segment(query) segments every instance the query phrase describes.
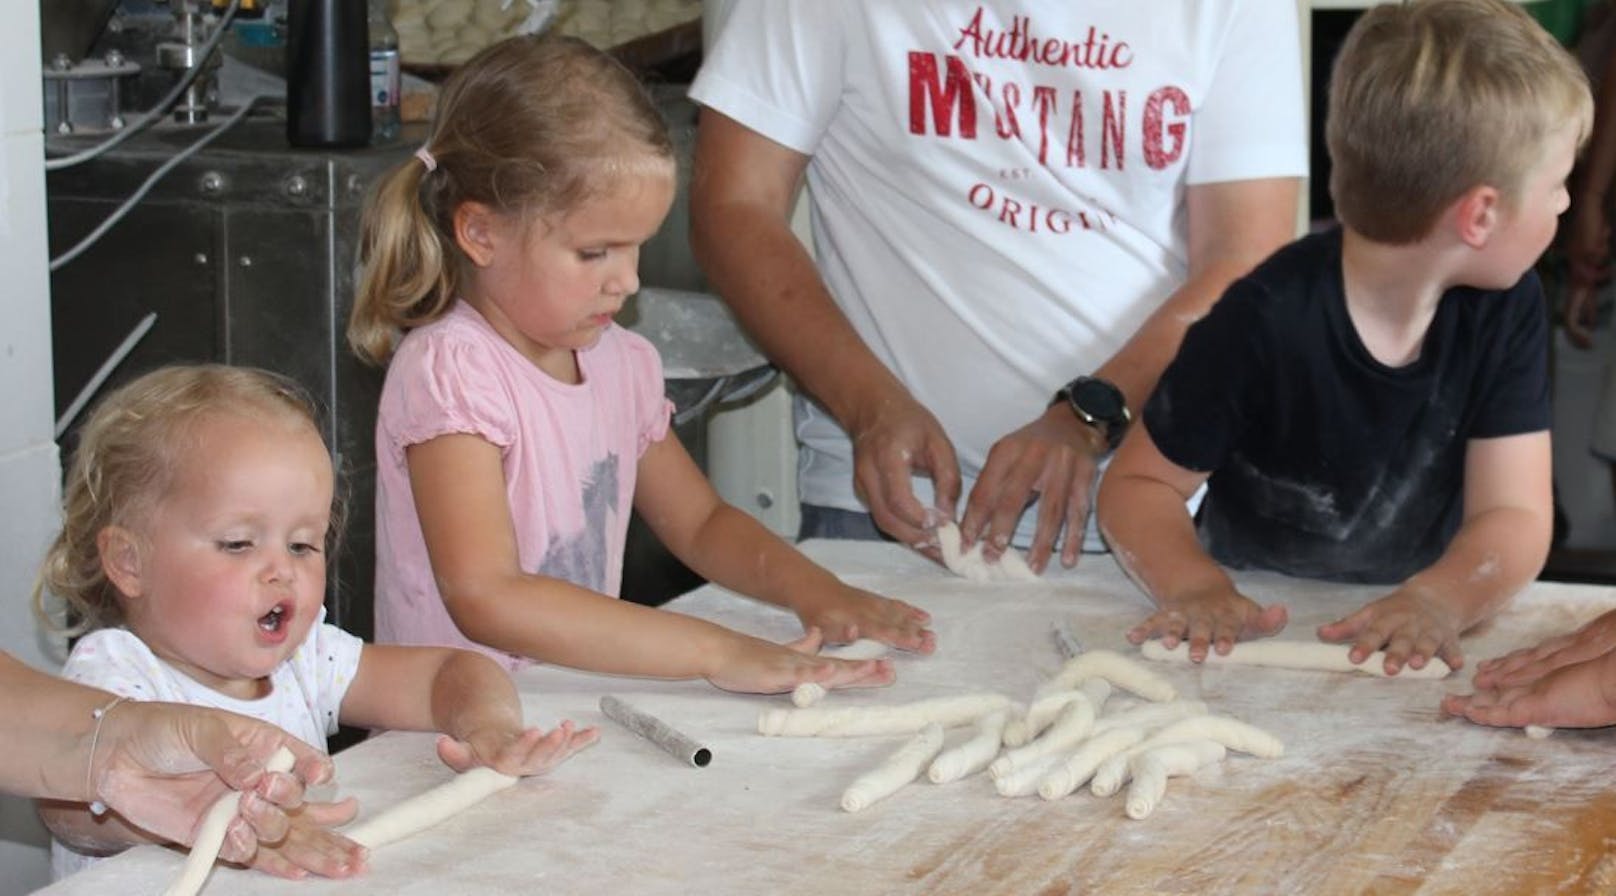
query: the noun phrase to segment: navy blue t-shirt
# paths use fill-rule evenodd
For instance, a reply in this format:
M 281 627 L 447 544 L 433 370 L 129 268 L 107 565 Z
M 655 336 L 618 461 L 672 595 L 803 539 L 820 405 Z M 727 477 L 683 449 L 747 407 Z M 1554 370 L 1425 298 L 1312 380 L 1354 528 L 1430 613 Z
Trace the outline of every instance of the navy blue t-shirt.
M 1464 462 L 1468 440 L 1542 431 L 1549 427 L 1548 326 L 1540 282 L 1531 271 L 1505 292 L 1456 287 L 1443 294 L 1417 360 L 1398 369 L 1381 364 L 1367 352 L 1347 313 L 1341 269 L 1341 234 L 1338 229 L 1308 236 L 1282 249 L 1230 288 L 1207 316 L 1189 328 L 1181 348 L 1146 405 L 1142 422 L 1165 457 L 1183 468 L 1210 473 L 1207 496 L 1197 516 L 1198 535 L 1214 559 L 1233 568 L 1263 568 L 1303 577 L 1356 582 L 1397 583 L 1437 560 L 1462 520 Z

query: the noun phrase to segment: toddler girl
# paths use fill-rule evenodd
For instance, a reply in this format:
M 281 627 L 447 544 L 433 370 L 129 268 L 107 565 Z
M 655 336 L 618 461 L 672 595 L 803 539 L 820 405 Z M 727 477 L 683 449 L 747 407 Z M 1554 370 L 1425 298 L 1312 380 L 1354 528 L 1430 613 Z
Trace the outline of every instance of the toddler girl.
M 723 689 L 780 692 L 810 680 L 833 686 L 887 684 L 893 672 L 887 660 L 841 661 L 815 656 L 822 639 L 875 638 L 908 650 L 932 650 L 924 611 L 845 585 L 745 514 L 722 502 L 670 430 L 660 360 L 649 342 L 614 325 L 612 317 L 637 289 L 638 248 L 656 232 L 673 199 L 675 166 L 670 139 L 658 113 L 630 74 L 606 55 L 575 39 L 521 37 L 494 44 L 456 71 L 443 90 L 431 136 L 421 152 L 384 178 L 365 211 L 361 253 L 365 270 L 348 331 L 359 355 L 389 366 L 378 416 L 377 628 L 382 641 L 480 647 L 513 667 L 530 659 L 621 675 L 706 679 Z M 808 633 L 785 647 L 686 616 L 617 600 L 631 502 L 668 549 L 697 573 L 730 589 L 794 610 Z
M 548 733 L 525 727 L 515 686 L 496 664 L 473 652 L 440 648 L 372 646 L 323 621 L 327 546 L 333 538 L 334 471 L 310 402 L 292 382 L 262 371 L 211 365 L 165 368 L 141 377 L 108 396 L 85 423 L 66 485 L 63 527 L 48 553 L 34 595 L 37 610 L 46 613 L 45 589 L 64 600 L 84 635 L 73 648 L 63 676 L 132 699 L 200 704 L 263 719 L 320 748 L 340 723 L 369 728 L 439 730 L 438 756 L 457 772 L 484 764 L 511 775 L 540 774 L 595 740 L 595 729 L 575 730 L 568 721 Z M 364 849 L 323 826 L 348 820 L 355 806 L 311 804 L 292 816 L 292 832 L 275 847 L 260 844 L 252 866 L 283 876 L 348 876 L 364 868 Z M 53 862 L 58 877 L 87 866 L 98 856 L 157 839 L 113 813 L 97 816 L 83 803 L 41 802 L 41 815 L 54 835 Z

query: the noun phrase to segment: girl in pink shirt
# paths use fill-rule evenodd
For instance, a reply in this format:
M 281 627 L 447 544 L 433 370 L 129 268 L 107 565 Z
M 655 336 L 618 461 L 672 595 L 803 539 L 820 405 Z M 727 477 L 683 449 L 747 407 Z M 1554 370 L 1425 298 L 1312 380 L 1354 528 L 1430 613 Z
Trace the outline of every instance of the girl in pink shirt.
M 656 232 L 674 197 L 675 165 L 666 126 L 633 77 L 608 56 L 575 39 L 520 37 L 489 47 L 456 72 L 445 87 L 431 137 L 420 152 L 385 178 L 366 208 L 362 247 L 363 279 L 349 326 L 349 340 L 361 357 L 389 365 L 378 418 L 377 636 L 379 641 L 476 647 L 514 667 L 532 659 L 612 674 L 705 679 L 724 689 L 777 693 L 811 681 L 837 686 L 887 684 L 894 674 L 887 660 L 843 661 L 815 656 L 822 641 L 866 637 L 929 653 L 935 640 L 918 608 L 845 585 L 717 495 L 669 428 L 660 361 L 649 342 L 616 326 L 611 318 L 637 287 L 638 248 Z M 719 584 L 795 611 L 806 637 L 782 646 L 693 618 L 617 600 L 630 509 L 638 509 L 659 538 L 684 564 Z

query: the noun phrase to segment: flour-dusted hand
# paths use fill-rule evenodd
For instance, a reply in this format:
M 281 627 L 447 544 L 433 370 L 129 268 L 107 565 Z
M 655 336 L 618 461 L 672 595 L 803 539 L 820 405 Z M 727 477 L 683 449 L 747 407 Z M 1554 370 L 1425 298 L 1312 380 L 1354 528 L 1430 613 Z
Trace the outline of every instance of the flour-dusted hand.
M 861 660 L 844 660 L 817 655 L 823 644 L 822 632 L 813 628 L 801 639 L 782 645 L 740 634 L 726 639 L 720 654 L 714 658 L 713 670 L 705 676 L 710 683 L 724 690 L 751 693 L 781 693 L 793 691 L 798 685 L 813 682 L 829 690 L 851 687 L 879 687 L 891 684 L 895 676 L 891 661 L 884 658 Z
M 599 730 L 592 726 L 576 729 L 570 720 L 565 720 L 549 732 L 536 728 L 513 730 L 502 728 L 487 728 L 471 732 L 462 740 L 443 735 L 437 740 L 437 753 L 445 764 L 457 772 L 465 772 L 475 767 L 485 766 L 509 776 L 522 777 L 544 774 L 575 754 L 596 742 L 599 736 Z
M 1188 641 L 1191 661 L 1200 662 L 1206 658 L 1209 648 L 1226 655 L 1237 640 L 1274 634 L 1283 629 L 1288 619 L 1288 610 L 1282 605 L 1262 606 L 1242 595 L 1231 586 L 1218 585 L 1159 601 L 1159 609 L 1142 623 L 1127 632 L 1128 641 L 1136 645 L 1153 638 L 1159 638 L 1167 648 L 1175 647 L 1180 641 Z
M 330 878 L 347 878 L 363 872 L 367 868 L 368 850 L 342 834 L 329 829 L 350 822 L 358 813 L 358 802 L 351 797 L 335 803 L 310 802 L 291 816 L 289 830 L 282 840 L 272 845 L 261 844 L 250 864 L 254 868 L 283 878 L 302 879 L 311 873 Z
M 1027 425 L 999 439 L 992 446 L 967 501 L 961 529 L 967 548 L 978 541 L 984 542 L 984 556 L 991 562 L 1006 550 L 1026 508 L 1037 499 L 1037 525 L 1026 558 L 1029 566 L 1041 575 L 1058 543 L 1062 565 L 1069 568 L 1078 563 L 1097 470 L 1096 458 L 1105 450 L 1098 433 L 1080 422 L 1063 401 Z
M 901 543 L 920 546 L 930 544 L 928 508 L 915 496 L 910 477 L 918 472 L 933 479 L 936 509 L 953 519 L 961 487 L 959 463 L 952 443 L 934 415 L 905 392 L 896 390 L 871 396 L 844 423 L 851 438 L 854 454 L 854 488 L 859 497 L 865 502 L 876 525 Z M 938 560 L 933 548 L 921 547 L 922 551 Z
M 1616 650 L 1616 611 L 1610 611 L 1589 622 L 1576 632 L 1547 639 L 1535 646 L 1514 651 L 1504 656 L 1486 660 L 1478 664 L 1474 685 L 1479 689 L 1503 689 L 1527 686 L 1563 667 L 1590 661 Z
M 935 648 L 935 634 L 927 627 L 931 620 L 929 613 L 908 603 L 876 594 L 832 579 L 833 585 L 812 595 L 801 595 L 792 604 L 806 631 L 819 630 L 828 644 L 845 644 L 864 638 L 905 650 L 929 655 Z
M 1616 724 L 1616 650 L 1560 666 L 1524 685 L 1505 688 L 1482 688 L 1471 696 L 1449 695 L 1441 702 L 1444 711 L 1482 725 L 1511 727 L 1540 726 L 1562 728 L 1599 727 Z
M 1354 663 L 1361 663 L 1373 652 L 1385 650 L 1384 669 L 1388 675 L 1396 675 L 1405 664 L 1414 669 L 1421 669 L 1434 657 L 1439 657 L 1453 669 L 1461 668 L 1464 660 L 1459 644 L 1460 620 L 1451 604 L 1428 590 L 1406 585 L 1389 595 L 1370 603 L 1351 615 L 1319 627 L 1318 635 L 1321 640 L 1333 643 L 1353 642 L 1348 657 Z

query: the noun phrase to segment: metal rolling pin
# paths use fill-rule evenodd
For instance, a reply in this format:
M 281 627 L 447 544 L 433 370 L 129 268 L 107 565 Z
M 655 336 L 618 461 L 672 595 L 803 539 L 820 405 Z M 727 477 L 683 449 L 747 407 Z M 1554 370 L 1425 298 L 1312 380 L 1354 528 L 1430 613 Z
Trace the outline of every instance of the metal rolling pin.
M 644 712 L 613 696 L 603 696 L 600 700 L 600 708 L 605 715 L 672 755 L 696 767 L 706 767 L 711 761 L 712 751 L 655 717 Z

